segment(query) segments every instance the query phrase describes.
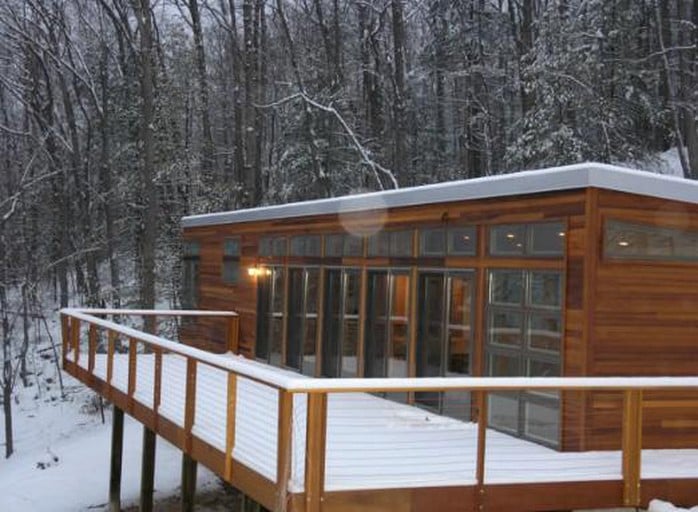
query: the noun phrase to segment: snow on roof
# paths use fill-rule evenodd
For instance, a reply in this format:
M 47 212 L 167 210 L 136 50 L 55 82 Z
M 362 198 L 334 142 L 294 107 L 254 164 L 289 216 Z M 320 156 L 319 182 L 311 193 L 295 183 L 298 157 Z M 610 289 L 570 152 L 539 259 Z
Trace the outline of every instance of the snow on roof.
M 689 203 L 698 204 L 698 182 L 681 178 L 599 163 L 583 163 L 573 165 L 472 179 L 440 183 L 415 187 L 262 207 L 183 217 L 181 227 L 188 228 L 213 225 L 260 221 L 308 216 L 366 211 L 434 203 L 440 203 L 579 189 L 593 187 Z

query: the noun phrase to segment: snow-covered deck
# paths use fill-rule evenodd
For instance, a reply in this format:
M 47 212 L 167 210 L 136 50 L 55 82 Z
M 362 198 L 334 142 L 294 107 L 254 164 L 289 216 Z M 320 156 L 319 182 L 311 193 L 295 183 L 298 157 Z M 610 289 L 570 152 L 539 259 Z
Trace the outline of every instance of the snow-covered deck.
M 476 484 L 477 425 L 433 414 L 417 407 L 400 404 L 365 393 L 330 393 L 328 400 L 326 463 L 324 487 L 327 491 L 430 487 L 471 486 Z M 621 479 L 621 451 L 577 452 L 560 452 L 488 429 L 485 459 L 485 484 L 502 484 L 556 482 L 585 482 Z M 234 459 L 274 483 L 277 474 L 278 389 L 240 376 L 237 384 Z M 192 432 L 194 436 L 224 453 L 226 444 L 227 371 L 199 363 L 197 367 L 195 416 Z M 186 358 L 170 353 L 162 358 L 162 392 L 158 414 L 180 427 L 184 427 L 186 384 Z M 671 479 L 698 478 L 698 450 L 642 450 L 642 479 Z M 303 492 L 305 474 L 306 394 L 293 394 L 292 447 L 289 492 Z M 149 410 L 153 408 L 155 355 L 138 354 L 134 399 Z M 128 355 L 114 354 L 112 385 L 126 394 L 128 386 Z M 303 378 L 296 374 L 231 355 L 219 356 L 285 378 Z M 107 375 L 107 356 L 98 353 L 95 358 L 94 375 L 105 382 Z M 78 365 L 87 370 L 87 358 L 82 357 Z

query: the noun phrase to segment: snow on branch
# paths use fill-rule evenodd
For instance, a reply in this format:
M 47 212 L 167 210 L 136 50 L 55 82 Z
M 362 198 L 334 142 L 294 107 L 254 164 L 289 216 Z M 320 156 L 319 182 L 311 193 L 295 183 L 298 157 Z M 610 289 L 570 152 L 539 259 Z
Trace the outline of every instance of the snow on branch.
M 255 104 L 255 107 L 267 109 L 272 108 L 277 108 L 287 103 L 298 100 L 302 100 L 306 104 L 331 115 L 338 121 L 351 140 L 353 145 L 359 153 L 364 164 L 368 166 L 371 170 L 377 183 L 381 190 L 385 188 L 380 177 L 381 174 L 387 177 L 394 189 L 400 188 L 398 182 L 393 172 L 371 158 L 369 152 L 361 143 L 355 133 L 337 110 L 330 105 L 325 105 L 311 98 L 304 92 L 297 92 L 293 94 L 273 102 L 262 105 Z

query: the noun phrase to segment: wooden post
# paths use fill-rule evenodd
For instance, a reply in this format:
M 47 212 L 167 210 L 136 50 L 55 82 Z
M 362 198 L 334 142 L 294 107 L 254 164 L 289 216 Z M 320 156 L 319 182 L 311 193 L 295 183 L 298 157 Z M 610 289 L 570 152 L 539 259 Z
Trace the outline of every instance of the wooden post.
M 228 351 L 237 354 L 239 349 L 239 318 L 237 315 L 228 319 L 227 346 Z
M 79 348 L 80 326 L 80 321 L 76 318 L 72 318 L 71 321 L 71 329 L 70 327 L 72 349 L 74 353 L 74 362 L 77 367 L 79 360 Z
M 640 505 L 641 493 L 641 464 L 642 432 L 642 390 L 637 390 L 624 390 L 623 411 L 622 453 L 623 493 L 623 505 L 631 507 L 636 507 Z
M 122 410 L 115 406 L 113 408 L 113 419 L 111 445 L 110 477 L 109 486 L 109 508 L 110 512 L 121 512 L 121 507 L 120 498 L 122 466 L 123 438 L 123 432 L 124 414 Z
M 63 312 L 61 315 L 62 341 L 62 355 L 61 353 L 63 367 L 64 366 L 69 348 L 70 332 L 70 317 Z
M 196 489 L 197 469 L 197 461 L 193 459 L 189 454 L 183 452 L 182 463 L 181 486 L 182 487 L 181 506 L 181 512 L 194 512 L 194 501 Z
M 226 429 L 225 471 L 225 479 L 232 484 L 233 468 L 233 452 L 235 443 L 236 411 L 237 387 L 237 375 L 229 372 L 227 386 L 227 406 Z
M 196 393 L 197 361 L 192 358 L 187 358 L 186 375 L 185 401 L 184 416 L 184 430 L 183 451 L 190 454 L 192 447 L 192 431 L 195 419 Z
M 88 371 L 91 375 L 94 371 L 95 361 L 95 357 L 97 346 L 97 326 L 94 324 L 90 324 L 89 328 L 88 343 Z
M 137 380 L 137 341 L 133 338 L 129 338 L 128 367 L 128 382 L 127 391 L 129 408 L 128 409 L 129 414 L 133 412 L 134 394 L 136 390 Z
M 154 477 L 156 448 L 156 433 L 145 426 L 143 428 L 143 445 L 141 475 L 141 490 L 139 508 L 139 512 L 153 512 Z
M 488 394 L 486 390 L 476 391 L 478 414 L 478 430 L 476 464 L 476 494 L 474 503 L 476 512 L 481 511 L 485 509 L 485 482 L 484 484 L 485 472 L 486 438 L 486 434 L 488 422 Z
M 328 397 L 326 393 L 309 393 L 307 403 L 306 459 L 305 464 L 305 484 L 306 512 L 321 512 L 324 490 L 325 462 L 326 448 L 327 406 Z
M 293 394 L 283 390 L 278 390 L 278 428 L 277 451 L 277 476 L 276 481 L 277 485 L 276 508 L 276 512 L 284 512 L 287 510 L 288 484 L 291 474 L 292 442 L 292 426 Z

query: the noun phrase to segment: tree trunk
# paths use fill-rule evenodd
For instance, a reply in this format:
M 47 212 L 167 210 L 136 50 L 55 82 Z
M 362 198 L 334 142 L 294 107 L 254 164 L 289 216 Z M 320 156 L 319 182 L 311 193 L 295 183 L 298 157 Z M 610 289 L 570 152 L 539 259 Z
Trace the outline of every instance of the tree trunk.
M 142 197 L 144 202 L 141 212 L 143 234 L 141 241 L 142 270 L 140 291 L 141 307 L 145 309 L 153 309 L 155 305 L 155 246 L 157 239 L 157 218 L 158 214 L 157 195 L 154 179 L 154 104 L 153 65 L 152 59 L 153 45 L 151 10 L 150 0 L 133 0 L 140 31 L 140 49 L 141 109 L 141 141 L 140 148 Z M 150 333 L 155 331 L 154 317 L 148 315 L 145 319 L 145 330 Z
M 406 99 L 405 72 L 405 40 L 403 6 L 403 0 L 391 0 L 393 47 L 394 69 L 394 87 L 395 91 L 394 110 L 394 150 L 393 167 L 398 177 L 406 178 L 410 175 L 407 168 L 406 127 L 405 105 Z
M 206 64 L 204 40 L 198 3 L 198 0 L 188 0 L 188 6 L 192 22 L 192 27 L 195 50 L 195 56 L 200 98 L 199 99 L 199 104 L 202 126 L 202 169 L 209 172 L 214 168 L 214 147 L 209 112 L 209 93 L 206 68 Z

